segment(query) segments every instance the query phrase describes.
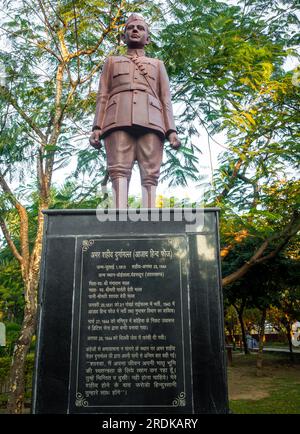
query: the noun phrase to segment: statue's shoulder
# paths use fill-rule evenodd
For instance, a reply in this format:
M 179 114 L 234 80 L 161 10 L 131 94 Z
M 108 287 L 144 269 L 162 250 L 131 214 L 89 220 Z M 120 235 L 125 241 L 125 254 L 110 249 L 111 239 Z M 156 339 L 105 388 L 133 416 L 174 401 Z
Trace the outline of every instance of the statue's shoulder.
M 151 57 L 146 57 L 147 60 L 152 63 L 158 64 L 160 61 L 160 59 Z
M 144 59 L 144 62 L 152 65 L 156 67 L 160 67 L 158 66 L 163 62 L 160 59 L 146 56 L 142 59 Z
M 164 66 L 164 62 L 161 59 L 157 58 L 149 58 L 150 62 L 154 65 L 159 68 L 159 67 Z

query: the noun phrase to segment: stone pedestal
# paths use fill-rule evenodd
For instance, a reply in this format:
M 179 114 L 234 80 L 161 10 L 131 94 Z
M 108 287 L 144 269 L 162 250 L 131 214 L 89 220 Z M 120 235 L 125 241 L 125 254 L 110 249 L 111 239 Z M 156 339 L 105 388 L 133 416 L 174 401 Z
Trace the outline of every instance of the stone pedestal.
M 33 413 L 127 413 L 160 414 L 228 413 L 228 408 L 223 326 L 223 311 L 220 278 L 218 227 L 218 209 L 146 210 L 109 210 L 107 214 L 99 210 L 54 210 L 45 212 L 45 227 L 40 292 L 38 338 L 34 384 Z

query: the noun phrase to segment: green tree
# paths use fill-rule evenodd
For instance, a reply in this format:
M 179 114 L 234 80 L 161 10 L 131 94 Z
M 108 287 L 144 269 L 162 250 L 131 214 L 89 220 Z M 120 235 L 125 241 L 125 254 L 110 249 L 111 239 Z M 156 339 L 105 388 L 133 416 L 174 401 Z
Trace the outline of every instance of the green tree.
M 223 285 L 227 285 L 243 277 L 254 265 L 271 260 L 283 250 L 300 228 L 299 201 L 300 184 L 296 176 L 299 160 L 299 116 L 300 88 L 293 78 L 293 71 L 285 71 L 284 64 L 290 54 L 299 59 L 299 54 L 296 49 L 299 37 L 298 1 L 289 0 L 284 2 L 264 0 L 241 1 L 236 5 L 210 0 L 179 0 L 169 2 L 171 21 L 162 32 L 163 44 L 160 50 L 176 88 L 175 99 L 183 107 L 180 116 L 184 130 L 195 133 L 197 124 L 205 129 L 209 138 L 209 146 L 216 143 L 215 134 L 222 132 L 227 136 L 227 151 L 221 155 L 220 165 L 215 174 L 212 188 L 207 198 L 207 204 L 221 206 L 222 257 L 239 243 L 249 238 L 258 240 L 246 261 L 223 278 Z
M 1 64 L 5 64 L 6 80 L 0 87 L 0 168 L 1 204 L 0 223 L 4 237 L 14 256 L 20 265 L 24 288 L 25 308 L 21 333 L 15 347 L 11 375 L 11 393 L 8 407 L 10 412 L 22 412 L 24 392 L 24 362 L 36 325 L 37 289 L 39 276 L 43 222 L 42 210 L 51 206 L 51 187 L 56 170 L 65 166 L 80 152 L 80 139 L 85 138 L 91 124 L 91 114 L 94 109 L 96 93 L 93 89 L 106 56 L 119 51 L 120 33 L 127 13 L 142 10 L 148 20 L 159 16 L 161 10 L 151 1 L 71 1 L 5 1 L 0 26 L 1 33 L 8 39 L 9 49 L 1 53 Z M 89 155 L 93 159 L 94 183 L 100 183 L 105 174 L 104 153 L 90 150 Z M 28 211 L 33 199 L 38 205 L 33 238 Z M 10 224 L 13 216 L 18 225 Z
M 289 252 L 289 256 L 285 258 L 282 258 L 276 269 L 276 279 L 280 289 L 280 291 L 277 298 L 269 310 L 269 320 L 272 324 L 279 332 L 283 331 L 287 338 L 289 346 L 291 360 L 293 360 L 292 331 L 292 326 L 294 322 L 299 320 L 300 316 L 300 286 L 299 281 L 300 273 L 299 254 L 295 258 L 291 257 L 291 252 Z
M 284 328 L 291 350 L 292 346 L 291 341 L 291 325 L 299 316 L 300 301 L 299 296 L 299 263 L 298 258 L 292 258 L 291 248 L 287 252 L 280 254 L 270 262 L 264 262 L 256 264 L 244 277 L 235 281 L 224 288 L 225 301 L 235 307 L 240 322 L 245 351 L 248 352 L 245 335 L 244 316 L 245 309 L 255 309 L 260 311 L 260 319 L 256 319 L 256 326 L 259 332 L 259 350 L 257 356 L 257 375 L 261 375 L 263 359 L 262 355 L 264 343 L 265 323 L 267 318 L 274 326 L 281 324 L 281 329 Z M 248 241 L 239 245 L 236 249 L 231 251 L 226 258 L 223 264 L 224 271 L 230 273 L 230 269 L 239 268 L 240 263 L 244 263 L 251 250 Z M 299 241 L 294 243 L 294 247 L 299 244 Z

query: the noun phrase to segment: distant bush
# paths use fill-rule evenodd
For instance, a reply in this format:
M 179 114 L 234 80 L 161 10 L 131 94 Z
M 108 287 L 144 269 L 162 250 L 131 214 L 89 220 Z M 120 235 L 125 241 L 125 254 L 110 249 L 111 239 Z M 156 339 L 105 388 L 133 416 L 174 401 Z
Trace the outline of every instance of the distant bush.
M 12 357 L 14 349 L 15 344 L 20 334 L 21 326 L 20 324 L 13 322 L 7 322 L 5 323 L 6 329 L 6 346 L 4 347 L 0 347 L 0 357 Z M 36 351 L 35 350 L 36 340 L 36 336 L 33 336 L 29 351 L 32 352 Z
M 13 322 L 7 322 L 6 324 L 5 322 L 6 330 L 6 346 L 4 347 L 0 347 L 0 357 L 10 357 L 12 356 L 15 343 L 18 338 L 20 333 L 21 325 Z
M 7 379 L 9 372 L 11 362 L 11 358 L 9 357 L 1 357 L 0 360 L 0 384 L 1 384 Z

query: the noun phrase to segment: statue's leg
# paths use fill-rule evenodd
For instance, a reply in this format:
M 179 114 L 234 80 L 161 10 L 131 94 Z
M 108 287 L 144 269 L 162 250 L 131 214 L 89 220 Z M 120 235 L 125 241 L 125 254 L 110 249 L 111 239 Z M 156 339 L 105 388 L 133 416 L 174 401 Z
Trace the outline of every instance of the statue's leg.
M 108 171 L 112 181 L 113 193 L 113 206 L 116 208 L 128 208 L 128 190 L 131 173 L 135 158 L 135 146 L 136 140 L 133 136 L 122 130 L 118 130 L 109 134 L 104 140 L 107 158 Z
M 140 170 L 142 189 L 142 208 L 155 208 L 156 194 L 156 190 L 158 182 L 163 153 L 163 143 L 161 138 L 156 133 L 148 133 L 138 137 L 136 155 Z
M 156 186 L 149 185 L 145 186 L 142 185 L 142 208 L 155 208 L 156 204 Z
M 113 207 L 119 209 L 123 209 L 128 207 L 128 182 L 126 178 L 121 177 L 113 180 L 112 179 L 113 200 Z

